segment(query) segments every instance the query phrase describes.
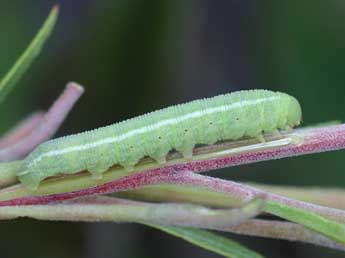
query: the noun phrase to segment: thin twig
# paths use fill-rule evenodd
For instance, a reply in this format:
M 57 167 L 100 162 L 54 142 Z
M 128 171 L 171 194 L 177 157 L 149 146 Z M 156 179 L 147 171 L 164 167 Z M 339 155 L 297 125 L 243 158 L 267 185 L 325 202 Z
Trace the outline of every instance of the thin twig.
M 26 156 L 30 152 L 38 145 L 44 141 L 49 139 L 53 136 L 60 126 L 65 119 L 69 112 L 85 90 L 82 87 L 75 83 L 71 82 L 67 84 L 67 85 L 65 90 L 55 102 L 44 116 L 43 120 L 38 127 L 37 127 L 26 137 L 19 142 L 0 151 L 0 161 L 8 161 L 20 159 Z
M 9 219 L 13 219 L 21 217 L 27 217 L 45 220 L 50 220 L 57 221 L 61 220 L 68 221 L 86 221 L 90 222 L 101 221 L 124 222 L 154 223 L 165 225 L 174 225 L 194 227 L 221 228 L 237 225 L 242 222 L 259 214 L 262 206 L 262 199 L 257 199 L 238 209 L 212 209 L 201 206 L 186 204 L 177 204 L 171 203 L 157 204 L 124 200 L 111 197 L 97 196 L 99 197 L 88 197 L 60 204 L 50 205 L 19 206 L 9 207 L 0 207 L 0 220 Z
M 279 186 L 262 184 L 254 183 L 245 183 L 257 188 L 261 189 L 267 192 L 270 192 L 290 198 L 313 203 L 324 206 L 345 210 L 345 189 L 337 188 L 314 187 L 306 186 L 308 187 L 296 186 Z
M 114 193 L 113 195 L 122 198 L 124 198 L 145 201 L 154 201 L 158 202 L 162 201 L 175 202 L 185 202 L 205 205 L 215 207 L 231 207 L 232 202 L 229 205 L 228 197 L 227 195 L 217 192 L 206 191 L 199 188 L 194 188 L 190 186 L 172 185 L 164 184 L 166 185 L 157 185 L 147 186 L 130 191 Z M 301 187 L 275 186 L 262 184 L 250 183 L 249 185 L 263 190 L 290 198 L 312 203 L 323 206 L 345 210 L 345 190 L 334 188 L 308 187 Z
M 272 238 L 277 239 L 281 239 L 293 241 L 298 241 L 308 243 L 340 250 L 345 251 L 345 245 L 342 245 L 310 230 L 301 225 L 289 222 L 275 221 L 264 220 L 256 219 L 252 219 L 244 222 L 236 226 L 227 228 L 222 228 L 218 230 L 253 236 Z

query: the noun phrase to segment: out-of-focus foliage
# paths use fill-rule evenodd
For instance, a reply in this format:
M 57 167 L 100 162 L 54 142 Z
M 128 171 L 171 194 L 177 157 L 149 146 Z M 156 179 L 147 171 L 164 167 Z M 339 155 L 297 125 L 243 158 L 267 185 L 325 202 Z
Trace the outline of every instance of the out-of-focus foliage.
M 189 228 L 178 227 L 156 226 L 156 225 L 152 227 L 154 227 L 172 235 L 179 237 L 187 241 L 206 249 L 217 253 L 225 257 L 234 258 L 263 258 L 263 256 L 244 247 L 235 242 L 212 233 L 204 230 Z
M 51 33 L 55 25 L 58 13 L 58 7 L 56 6 L 52 8 L 51 12 L 46 20 L 34 38 L 30 43 L 23 53 L 16 61 L 6 74 L 0 80 L 0 104 L 7 95 L 28 69 L 32 63 L 39 54 L 45 42 Z
M 304 0 L 280 1 L 155 1 L 132 0 L 104 1 L 65 1 L 60 1 L 61 15 L 53 37 L 39 59 L 20 83 L 23 87 L 13 92 L 3 105 L 7 110 L 0 110 L 0 131 L 4 131 L 32 110 L 46 108 L 61 91 L 67 81 L 73 80 L 82 83 L 86 88 L 86 93 L 58 134 L 64 135 L 104 125 L 175 103 L 241 89 L 260 88 L 284 91 L 299 98 L 304 112 L 304 125 L 332 120 L 345 120 L 345 74 L 343 70 L 345 51 L 345 4 L 342 0 L 319 1 Z M 20 257 L 55 257 L 108 257 L 182 257 L 192 255 L 196 257 L 219 257 L 187 244 L 142 226 L 127 225 L 37 222 L 29 219 L 2 223 L 0 238 L 3 256 Z M 268 162 L 223 170 L 213 174 L 237 180 L 292 185 L 309 185 L 345 187 L 345 174 L 343 170 L 344 152 L 336 152 Z M 0 76 L 5 73 L 29 42 L 54 2 L 39 0 L 35 6 L 29 1 L 1 1 L 0 18 L 1 43 Z M 343 257 L 342 253 L 300 244 L 240 237 L 245 244 L 270 257 Z

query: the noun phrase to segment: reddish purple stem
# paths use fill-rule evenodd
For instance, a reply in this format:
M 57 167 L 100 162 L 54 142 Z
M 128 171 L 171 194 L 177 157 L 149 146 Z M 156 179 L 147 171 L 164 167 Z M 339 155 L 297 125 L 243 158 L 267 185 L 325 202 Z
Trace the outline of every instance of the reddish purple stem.
M 117 180 L 95 187 L 73 192 L 40 196 L 24 197 L 0 202 L 0 206 L 30 205 L 43 204 L 68 200 L 85 196 L 105 194 L 122 191 L 131 190 L 148 185 L 163 184 L 169 184 L 188 185 L 196 187 L 203 187 L 214 191 L 226 193 L 242 202 L 246 202 L 258 196 L 265 196 L 265 199 L 280 203 L 313 211 L 321 215 L 340 221 L 344 222 L 345 218 L 345 211 L 320 206 L 291 199 L 270 193 L 265 192 L 255 188 L 234 182 L 200 175 L 184 170 L 177 171 L 173 169 L 168 170 L 166 169 L 155 169 L 148 172 L 142 172 L 137 174 L 126 176 Z
M 41 120 L 37 121 L 38 125 L 34 126 L 32 121 L 28 120 L 27 124 L 24 123 L 21 130 L 25 129 L 26 131 L 31 128 L 32 128 L 31 132 L 24 137 L 20 137 L 19 141 L 15 141 L 13 145 L 8 146 L 4 149 L 0 150 L 0 161 L 8 161 L 20 159 L 24 157 L 36 147 L 36 146 L 52 137 L 58 129 L 76 102 L 80 97 L 84 91 L 84 89 L 76 83 L 71 82 L 67 84 L 67 85 L 65 90 L 55 102 Z M 8 139 L 4 138 L 2 141 L 8 142 Z M 16 134 L 16 129 L 13 133 L 8 135 Z
M 263 237 L 277 239 L 281 239 L 293 241 L 297 241 L 314 244 L 331 248 L 340 250 L 345 251 L 345 246 L 338 243 L 326 237 L 316 233 L 306 228 L 302 225 L 297 224 L 289 222 L 254 219 L 250 219 L 236 226 L 223 228 L 219 229 L 222 231 L 226 231 L 245 235 Z
M 217 158 L 209 160 L 193 162 L 183 165 L 183 168 L 194 172 L 200 172 L 222 168 L 258 162 L 302 155 L 342 149 L 345 149 L 345 124 L 338 125 L 316 128 L 296 129 L 292 134 L 303 136 L 303 142 L 296 144 L 292 144 L 276 148 L 243 153 L 225 157 Z
M 233 182 L 202 176 L 183 170 L 176 171 L 173 169 L 168 170 L 166 169 L 155 169 L 151 171 L 139 173 L 132 175 L 126 176 L 117 180 L 95 187 L 67 193 L 27 197 L 9 200 L 0 202 L 0 206 L 27 205 L 41 204 L 62 201 L 72 199 L 84 196 L 106 194 L 110 193 L 135 189 L 147 185 L 151 185 L 168 183 L 172 184 L 191 185 L 209 187 L 209 183 L 206 178 L 212 179 L 215 184 L 212 188 L 222 191 L 222 188 L 227 188 L 227 191 L 234 196 L 238 196 L 239 199 L 245 201 L 250 200 L 255 197 L 256 192 L 251 194 L 246 190 L 242 190 L 243 185 Z M 225 185 L 220 183 L 220 181 L 229 182 Z M 243 197 L 247 195 L 247 199 Z

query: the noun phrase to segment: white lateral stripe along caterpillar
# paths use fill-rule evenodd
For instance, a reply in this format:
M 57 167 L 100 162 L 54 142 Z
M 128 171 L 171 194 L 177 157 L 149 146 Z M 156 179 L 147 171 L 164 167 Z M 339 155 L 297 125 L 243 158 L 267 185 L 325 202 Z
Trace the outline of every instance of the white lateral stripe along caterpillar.
M 129 170 L 133 169 L 134 165 L 144 156 L 148 156 L 154 159 L 159 163 L 164 163 L 166 155 L 170 150 L 174 149 L 182 153 L 186 157 L 191 157 L 193 148 L 197 144 L 212 144 L 221 140 L 235 140 L 244 137 L 259 137 L 264 133 L 274 132 L 278 129 L 284 129 L 298 125 L 301 120 L 301 106 L 295 98 L 284 93 L 265 90 L 251 90 L 247 91 L 240 91 L 211 98 L 192 101 L 187 103 L 169 107 L 101 128 L 77 134 L 51 140 L 41 144 L 24 160 L 22 169 L 18 174 L 20 182 L 32 188 L 36 188 L 43 179 L 60 174 L 71 174 L 86 170 L 98 177 L 114 164 L 118 164 Z

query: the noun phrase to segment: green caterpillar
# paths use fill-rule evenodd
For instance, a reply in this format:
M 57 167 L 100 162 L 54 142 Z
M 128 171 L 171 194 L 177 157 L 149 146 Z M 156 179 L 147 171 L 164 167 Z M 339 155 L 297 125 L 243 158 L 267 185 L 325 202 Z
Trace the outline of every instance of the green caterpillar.
M 94 130 L 51 140 L 39 145 L 24 161 L 21 170 L 17 175 L 23 184 L 35 189 L 43 179 L 60 174 L 71 174 L 86 170 L 99 178 L 107 169 L 115 164 L 119 164 L 130 171 L 143 156 L 149 156 L 161 164 L 165 163 L 165 158 L 168 152 L 174 149 L 182 153 L 184 157 L 191 157 L 193 148 L 197 144 L 212 144 L 221 140 L 235 140 L 244 137 L 260 137 L 264 133 L 268 133 L 283 129 L 290 128 L 299 124 L 301 120 L 301 106 L 295 98 L 284 93 L 265 90 L 251 90 L 247 91 L 241 91 L 173 106 Z

